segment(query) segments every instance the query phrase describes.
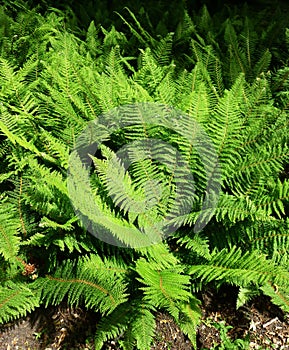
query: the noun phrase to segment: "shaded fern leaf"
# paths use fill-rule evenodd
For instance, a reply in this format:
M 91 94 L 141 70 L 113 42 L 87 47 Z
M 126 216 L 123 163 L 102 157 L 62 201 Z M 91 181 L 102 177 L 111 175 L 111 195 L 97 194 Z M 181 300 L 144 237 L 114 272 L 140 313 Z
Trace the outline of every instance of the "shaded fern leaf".
M 289 310 L 289 288 L 287 287 L 279 287 L 278 284 L 277 284 L 268 283 L 261 287 L 262 292 L 266 295 L 270 297 L 272 302 L 276 305 L 280 307 L 284 312 L 288 312 Z
M 105 342 L 110 339 L 114 339 L 119 336 L 123 334 L 129 328 L 130 322 L 133 316 L 132 313 L 131 304 L 127 303 L 124 303 L 119 306 L 109 315 L 103 317 L 97 327 L 96 334 L 94 341 L 94 345 L 96 350 L 101 350 Z

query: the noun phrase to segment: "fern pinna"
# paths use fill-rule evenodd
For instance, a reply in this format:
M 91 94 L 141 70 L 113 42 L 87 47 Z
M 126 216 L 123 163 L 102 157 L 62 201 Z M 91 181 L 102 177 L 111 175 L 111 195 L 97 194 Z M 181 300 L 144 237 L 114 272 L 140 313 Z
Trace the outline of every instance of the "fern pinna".
M 131 32 L 124 34 L 113 27 L 107 29 L 90 24 L 85 39 L 80 39 L 66 29 L 60 16 L 52 10 L 44 16 L 25 9 L 18 18 L 12 19 L 2 10 L 5 39 L 1 40 L 0 75 L 1 184 L 0 207 L 0 320 L 5 322 L 24 315 L 41 305 L 58 304 L 63 301 L 94 310 L 102 316 L 95 335 L 95 348 L 100 350 L 106 340 L 121 336 L 123 349 L 149 349 L 154 340 L 156 311 L 163 310 L 170 314 L 196 348 L 196 333 L 201 314 L 198 292 L 209 283 L 218 286 L 228 283 L 239 287 L 238 308 L 254 296 L 263 293 L 284 310 L 289 311 L 288 232 L 288 179 L 285 170 L 289 155 L 287 114 L 288 98 L 285 66 L 274 73 L 270 69 L 271 49 L 264 46 L 261 56 L 255 54 L 263 43 L 255 41 L 258 36 L 266 38 L 270 33 L 264 29 L 263 36 L 254 30 L 254 19 L 246 18 L 237 22 L 236 17 L 212 19 L 205 7 L 197 17 L 185 12 L 175 33 L 168 33 L 157 39 L 140 25 L 136 16 L 129 10 L 119 15 Z M 71 186 L 81 183 L 88 186 L 92 203 L 97 204 L 98 212 L 92 212 L 86 204 L 86 193 L 78 189 L 78 200 L 87 210 L 84 216 L 91 216 L 99 236 L 104 228 L 118 244 L 111 245 L 93 236 L 77 214 L 68 184 L 69 162 L 79 144 L 79 136 L 90 122 L 104 125 L 104 118 L 121 106 L 147 105 L 165 106 L 167 110 L 176 110 L 183 119 L 171 129 L 170 122 L 177 123 L 177 117 L 167 121 L 148 120 L 133 126 L 134 114 L 126 115 L 131 123 L 109 134 L 106 128 L 95 129 L 103 142 L 95 154 L 90 154 L 91 170 L 88 178 L 85 167 L 71 168 L 75 181 Z M 192 197 L 181 197 L 190 208 L 170 217 L 170 225 L 175 228 L 174 234 L 164 240 L 161 236 L 156 244 L 135 245 L 135 236 L 144 227 L 158 226 L 174 203 L 178 184 L 186 195 L 194 192 Z M 169 146 L 158 162 L 152 158 L 140 158 L 129 145 L 154 139 Z M 184 169 L 169 166 L 175 159 L 170 150 L 180 154 L 193 180 L 177 183 L 174 177 Z M 126 148 L 136 160 L 127 170 L 117 159 L 118 149 Z M 12 46 L 13 28 L 19 28 L 21 20 L 30 16 L 36 20 L 22 30 L 23 40 L 17 39 Z M 214 145 L 208 150 L 197 136 L 196 129 Z M 25 55 L 13 56 L 14 49 L 21 47 L 25 38 Z M 187 48 L 183 55 L 174 51 L 180 44 Z M 134 57 L 128 54 L 128 46 L 133 45 Z M 196 142 L 192 145 L 188 140 L 194 133 Z M 221 20 L 221 30 L 215 31 Z

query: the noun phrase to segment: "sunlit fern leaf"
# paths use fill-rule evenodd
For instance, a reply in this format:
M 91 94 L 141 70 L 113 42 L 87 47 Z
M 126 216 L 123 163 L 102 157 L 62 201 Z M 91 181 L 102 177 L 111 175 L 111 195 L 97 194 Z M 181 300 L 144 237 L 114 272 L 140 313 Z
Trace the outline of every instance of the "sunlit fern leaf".
M 200 234 L 192 234 L 188 233 L 187 235 L 183 236 L 182 236 L 178 239 L 178 243 L 182 245 L 191 252 L 195 253 L 197 255 L 209 260 L 211 257 L 209 246 L 209 242 L 208 238 L 204 237 Z
M 196 265 L 191 267 L 188 272 L 199 278 L 203 281 L 207 283 L 213 280 L 218 280 L 229 283 L 233 283 L 245 287 L 253 283 L 258 286 L 261 286 L 269 282 L 282 286 L 288 285 L 286 281 L 289 276 L 289 272 L 284 268 L 280 266 L 276 266 L 272 260 L 266 259 L 265 255 L 258 252 L 247 252 L 243 254 L 240 249 L 233 248 L 229 252 L 226 248 L 218 252 L 212 254 L 212 259 L 208 261 L 207 266 L 203 265 Z
M 193 346 L 193 347 L 197 348 L 197 328 L 201 318 L 201 315 L 200 302 L 197 298 L 193 297 L 188 303 L 180 303 L 180 314 L 179 319 L 175 321 L 180 327 L 184 334 L 186 334 L 190 340 Z
M 16 283 L 9 281 L 0 285 L 0 322 L 4 323 L 22 316 L 26 316 L 30 312 L 31 312 L 40 305 L 39 293 L 29 288 L 29 286 L 22 283 Z
M 141 350 L 145 350 L 150 349 L 155 334 L 155 330 L 156 326 L 155 316 L 153 312 L 154 311 L 152 307 L 148 307 L 144 302 L 144 304 L 140 303 L 140 305 L 136 309 L 134 313 L 134 318 L 131 324 L 131 333 L 130 338 L 135 338 L 137 348 Z
M 38 278 L 35 282 L 34 288 L 39 290 L 46 305 L 51 304 L 57 305 L 67 296 L 69 305 L 78 305 L 82 301 L 88 307 L 105 314 L 111 313 L 117 306 L 123 303 L 127 300 L 126 288 L 126 284 L 123 278 L 123 271 L 118 271 L 113 269 L 109 269 L 109 260 L 105 264 L 99 258 L 98 265 L 94 265 L 94 269 L 86 268 L 87 262 L 84 256 L 75 266 L 74 262 L 66 261 L 57 269 L 53 275 L 48 275 L 45 277 Z M 53 294 L 50 290 L 54 290 Z
M 18 209 L 13 205 L 9 204 L 6 198 L 1 198 L 0 205 L 0 254 L 7 260 L 11 260 L 15 259 L 19 250 L 19 244 L 21 239 L 19 235 L 21 224 L 20 220 L 17 220 L 16 214 Z
M 155 263 L 146 261 L 142 259 L 137 261 L 136 270 L 141 277 L 137 279 L 146 287 L 141 287 L 145 295 L 144 299 L 152 305 L 157 307 L 166 308 L 177 320 L 179 312 L 178 307 L 178 302 L 188 302 L 190 295 L 188 291 L 189 276 L 183 275 L 182 276 L 183 268 L 179 266 L 174 268 L 160 269 Z

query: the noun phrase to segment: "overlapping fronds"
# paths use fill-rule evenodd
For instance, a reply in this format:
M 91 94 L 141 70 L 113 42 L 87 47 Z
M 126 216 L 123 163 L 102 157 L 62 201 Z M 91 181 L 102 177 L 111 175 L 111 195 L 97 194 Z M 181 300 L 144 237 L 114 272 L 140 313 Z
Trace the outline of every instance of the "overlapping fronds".
M 87 18 L 88 28 L 71 30 L 72 25 L 61 11 L 51 9 L 42 15 L 21 5 L 22 11 L 12 19 L 1 8 L 0 69 L 0 261 L 0 323 L 25 315 L 39 305 L 59 304 L 64 301 L 72 305 L 82 305 L 99 313 L 102 317 L 96 328 L 95 348 L 100 350 L 108 339 L 119 337 L 124 349 L 149 350 L 155 335 L 155 318 L 157 310 L 167 310 L 196 348 L 196 334 L 201 315 L 199 302 L 194 293 L 209 283 L 218 286 L 228 283 L 239 287 L 238 307 L 262 292 L 287 312 L 289 300 L 289 259 L 288 218 L 289 200 L 288 163 L 288 62 L 282 61 L 283 68 L 271 69 L 277 55 L 275 47 L 267 47 L 266 40 L 273 32 L 274 23 L 264 28 L 258 18 L 234 13 L 228 18 L 212 16 L 205 7 L 197 15 L 183 9 L 174 31 L 168 30 L 168 12 L 151 22 L 147 15 L 140 19 L 131 9 L 125 9 L 117 16 L 125 26 L 118 28 L 117 23 L 109 28 Z M 36 268 L 30 274 L 27 266 Z

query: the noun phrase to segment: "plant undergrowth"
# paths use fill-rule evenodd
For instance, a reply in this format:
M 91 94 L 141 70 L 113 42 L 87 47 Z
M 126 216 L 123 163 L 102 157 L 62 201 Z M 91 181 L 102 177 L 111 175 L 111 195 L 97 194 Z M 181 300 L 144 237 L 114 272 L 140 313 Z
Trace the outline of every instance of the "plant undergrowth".
M 280 27 L 279 12 L 270 20 L 266 11 L 250 17 L 248 7 L 230 9 L 211 15 L 205 6 L 198 12 L 187 11 L 184 5 L 174 31 L 166 27 L 169 12 L 154 27 L 144 8 L 138 14 L 127 8 L 117 13 L 119 27 L 104 26 L 93 20 L 85 30 L 76 26 L 77 22 L 68 10 L 50 9 L 46 11 L 30 9 L 21 2 L 13 2 L 0 7 L 0 87 L 0 163 L 0 319 L 3 323 L 22 316 L 39 306 L 56 305 L 65 300 L 71 305 L 81 305 L 102 315 L 95 334 L 95 349 L 101 349 L 106 340 L 120 336 L 123 349 L 149 349 L 154 337 L 156 310 L 164 310 L 170 314 L 196 348 L 196 332 L 201 316 L 199 293 L 209 284 L 218 288 L 226 283 L 239 287 L 236 307 L 240 307 L 257 295 L 265 294 L 284 311 L 289 312 L 289 260 L 288 209 L 289 187 L 287 168 L 289 153 L 288 134 L 288 29 Z M 70 158 L 78 144 L 78 137 L 90 122 L 96 121 L 102 126 L 102 118 L 122 105 L 128 119 L 133 119 L 128 106 L 162 105 L 163 120 L 175 117 L 172 107 L 183 117 L 173 132 L 165 121 L 156 125 L 138 121 L 137 127 L 128 124 L 121 130 L 97 129 L 98 136 L 106 141 L 94 155 L 90 181 L 92 201 L 98 204 L 98 213 L 87 212 L 96 223 L 97 232 L 103 230 L 123 246 L 111 245 L 90 234 L 76 213 L 67 185 Z M 179 171 L 151 158 L 138 160 L 128 169 L 115 160 L 118 149 L 136 141 L 155 139 L 161 140 L 181 154 L 193 177 L 195 195 L 189 199 L 190 211 L 173 215 L 170 223 L 177 228 L 175 234 L 158 243 L 142 247 L 133 247 L 134 235 L 153 228 L 165 218 L 174 201 L 178 183 L 172 179 Z M 135 204 L 145 200 L 147 182 L 152 190 L 157 182 L 163 191 L 151 196 L 152 205 L 144 212 L 135 210 Z M 207 149 L 197 137 L 193 146 L 188 140 L 196 131 L 196 125 L 200 126 L 212 143 L 214 150 Z M 162 153 L 162 142 L 153 149 L 167 165 L 175 159 L 170 153 Z M 190 195 L 190 184 L 186 177 L 180 184 L 183 196 Z M 85 183 L 83 166 L 74 170 L 79 184 Z M 85 204 L 86 196 L 80 187 L 77 200 Z M 194 227 L 202 219 L 207 222 L 197 233 Z M 214 191 L 208 191 L 208 185 L 219 190 L 217 200 Z

